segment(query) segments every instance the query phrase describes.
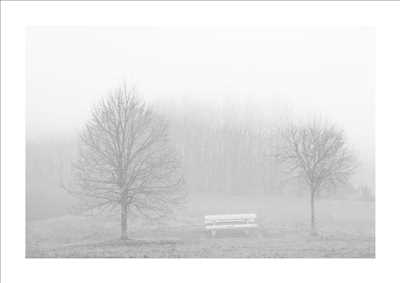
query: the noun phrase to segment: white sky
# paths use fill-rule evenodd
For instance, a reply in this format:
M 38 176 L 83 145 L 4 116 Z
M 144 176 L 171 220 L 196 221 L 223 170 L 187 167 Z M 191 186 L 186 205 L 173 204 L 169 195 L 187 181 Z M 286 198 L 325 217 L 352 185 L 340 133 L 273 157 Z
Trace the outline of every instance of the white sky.
M 74 133 L 83 125 L 93 104 L 101 97 L 124 81 L 134 84 L 141 95 L 149 101 L 165 100 L 172 101 L 186 100 L 214 104 L 229 102 L 233 104 L 244 105 L 256 113 L 275 112 L 288 108 L 297 117 L 320 117 L 328 119 L 344 127 L 350 139 L 367 159 L 373 158 L 374 150 L 375 43 L 375 32 L 369 29 L 272 29 L 265 30 L 229 29 L 169 29 L 147 28 L 30 28 L 27 32 L 27 137 L 34 139 Z

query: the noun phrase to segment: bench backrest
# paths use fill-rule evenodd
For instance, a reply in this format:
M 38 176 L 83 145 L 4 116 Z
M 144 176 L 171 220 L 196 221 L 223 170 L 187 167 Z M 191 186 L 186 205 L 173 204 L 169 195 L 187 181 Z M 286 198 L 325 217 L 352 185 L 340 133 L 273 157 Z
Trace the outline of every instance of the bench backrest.
M 226 214 L 222 215 L 206 215 L 204 218 L 205 224 L 216 223 L 238 222 L 247 222 L 252 223 L 250 222 L 255 222 L 256 218 L 256 214 L 233 214 L 229 215 Z

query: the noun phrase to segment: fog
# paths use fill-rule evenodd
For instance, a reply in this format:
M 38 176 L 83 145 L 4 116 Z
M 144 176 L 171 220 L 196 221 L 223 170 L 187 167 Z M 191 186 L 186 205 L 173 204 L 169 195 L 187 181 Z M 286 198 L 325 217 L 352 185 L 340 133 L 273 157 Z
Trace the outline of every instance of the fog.
M 273 29 L 269 30 L 221 29 L 102 28 L 36 28 L 27 29 L 27 139 L 39 139 L 74 133 L 84 124 L 94 103 L 124 81 L 136 87 L 139 94 L 149 101 L 187 102 L 209 105 L 239 105 L 249 113 L 271 117 L 289 114 L 307 117 L 319 116 L 333 121 L 345 129 L 351 140 L 368 160 L 373 160 L 374 141 L 375 47 L 374 30 L 365 28 L 355 29 Z
M 317 29 L 283 28 L 255 29 L 124 27 L 31 27 L 27 29 L 26 144 L 26 190 L 27 256 L 32 257 L 126 257 L 308 257 L 313 256 L 374 257 L 375 128 L 375 30 L 368 28 L 321 28 Z M 187 194 L 186 201 L 164 230 L 132 211 L 129 217 L 129 236 L 137 240 L 155 241 L 144 248 L 134 245 L 119 251 L 107 248 L 92 251 L 90 246 L 70 245 L 76 243 L 91 243 L 115 239 L 120 231 L 118 214 L 94 215 L 88 217 L 78 210 L 77 200 L 63 189 L 73 181 L 71 166 L 78 158 L 77 137 L 91 116 L 92 107 L 122 85 L 129 87 L 169 123 L 169 142 L 177 152 Z M 321 232 L 334 237 L 319 243 L 319 239 L 303 237 L 309 226 L 309 191 L 302 181 L 289 181 L 279 162 L 270 156 L 281 142 L 277 131 L 290 124 L 311 121 L 328 122 L 343 130 L 346 142 L 357 158 L 356 171 L 347 184 L 328 188 L 317 194 L 316 209 L 317 228 Z M 231 238 L 229 233 L 214 242 L 204 238 L 203 217 L 213 215 L 218 218 L 220 214 L 251 217 L 260 237 Z M 158 241 L 172 241 L 173 249 L 159 245 Z M 294 241 L 301 249 L 292 249 Z M 350 240 L 351 247 L 342 248 Z
M 348 254 L 355 257 L 374 254 L 374 205 L 370 198 L 366 203 L 359 189 L 366 186 L 374 196 L 375 186 L 375 33 L 371 28 L 325 29 L 274 28 L 266 29 L 214 29 L 142 27 L 138 28 L 46 27 L 32 27 L 27 29 L 26 148 L 26 214 L 28 223 L 34 223 L 27 227 L 27 244 L 33 255 L 36 245 L 75 241 L 81 241 L 83 236 L 101 234 L 100 238 L 114 237 L 118 227 L 104 223 L 110 220 L 74 218 L 76 200 L 60 187 L 62 182 L 71 182 L 71 164 L 76 160 L 78 135 L 90 117 L 93 106 L 123 84 L 134 88 L 136 93 L 169 122 L 170 141 L 179 154 L 188 197 L 184 212 L 178 220 L 186 232 L 200 225 L 198 220 L 206 214 L 256 212 L 265 231 L 283 235 L 293 228 L 296 242 L 308 218 L 308 192 L 301 183 L 287 182 L 276 160 L 267 157 L 278 140 L 274 131 L 292 122 L 326 121 L 344 130 L 346 141 L 357 158 L 357 171 L 348 183 L 318 195 L 317 209 L 320 228 L 339 237 L 340 231 L 360 236 L 360 249 Z M 136 217 L 132 217 L 132 227 L 141 227 Z M 309 256 L 308 250 L 299 256 Z M 284 253 L 290 244 L 284 244 Z M 260 247 L 256 243 L 254 253 Z

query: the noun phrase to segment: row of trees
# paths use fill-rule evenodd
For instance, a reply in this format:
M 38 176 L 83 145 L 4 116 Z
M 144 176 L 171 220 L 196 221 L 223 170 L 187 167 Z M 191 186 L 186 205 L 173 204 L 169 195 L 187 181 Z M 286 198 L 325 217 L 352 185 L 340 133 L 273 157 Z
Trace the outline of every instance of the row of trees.
M 172 135 L 173 140 L 178 149 L 186 181 L 189 184 L 188 189 L 195 192 L 221 192 L 234 194 L 239 193 L 247 193 L 262 192 L 269 193 L 274 191 L 280 179 L 276 173 L 279 165 L 275 158 L 267 158 L 267 154 L 270 154 L 271 142 L 267 134 L 229 125 L 215 125 L 197 124 L 190 121 L 184 125 L 173 122 L 174 128 Z
M 354 159 L 346 145 L 343 132 L 330 124 L 313 123 L 305 125 L 290 125 L 275 131 L 255 131 L 251 129 L 231 127 L 225 123 L 206 127 L 200 124 L 175 121 L 173 128 L 169 130 L 167 121 L 137 97 L 133 90 L 121 87 L 94 108 L 91 118 L 87 123 L 80 136 L 79 157 L 74 164 L 74 183 L 67 187 L 68 191 L 79 198 L 87 207 L 98 210 L 104 208 L 119 209 L 121 216 L 121 239 L 128 239 L 128 214 L 133 210 L 151 218 L 159 218 L 171 214 L 178 205 L 183 202 L 186 192 L 192 189 L 210 191 L 237 192 L 251 188 L 262 190 L 279 186 L 281 174 L 287 179 L 296 178 L 307 187 L 310 195 L 311 229 L 315 230 L 314 202 L 316 193 L 327 186 L 346 182 L 354 170 Z M 188 130 L 187 125 L 193 126 Z

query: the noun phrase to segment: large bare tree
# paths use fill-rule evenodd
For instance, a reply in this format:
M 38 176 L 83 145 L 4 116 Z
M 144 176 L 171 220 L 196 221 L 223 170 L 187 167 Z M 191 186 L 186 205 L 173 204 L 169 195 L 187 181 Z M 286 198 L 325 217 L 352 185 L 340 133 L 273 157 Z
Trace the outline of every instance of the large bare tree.
M 284 164 L 287 171 L 292 177 L 298 178 L 306 184 L 309 189 L 310 195 L 310 221 L 312 234 L 316 232 L 315 227 L 315 209 L 314 205 L 316 194 L 324 188 L 334 185 L 343 184 L 347 182 L 354 171 L 355 167 L 355 160 L 346 143 L 343 131 L 338 129 L 334 126 L 328 123 L 314 122 L 304 125 L 295 125 L 293 124 L 282 131 L 282 146 L 279 148 L 278 155 L 279 160 Z
M 79 151 L 79 157 L 74 166 L 74 178 L 76 182 L 69 191 L 78 196 L 88 207 L 97 210 L 107 208 L 120 209 L 121 239 L 128 239 L 128 214 L 133 209 L 146 217 L 156 218 L 168 215 L 183 200 L 184 194 L 177 155 L 169 143 L 167 123 L 135 95 L 134 91 L 128 89 L 124 86 L 112 92 L 110 96 L 97 105 L 92 112 L 91 118 L 87 123 L 80 136 Z

